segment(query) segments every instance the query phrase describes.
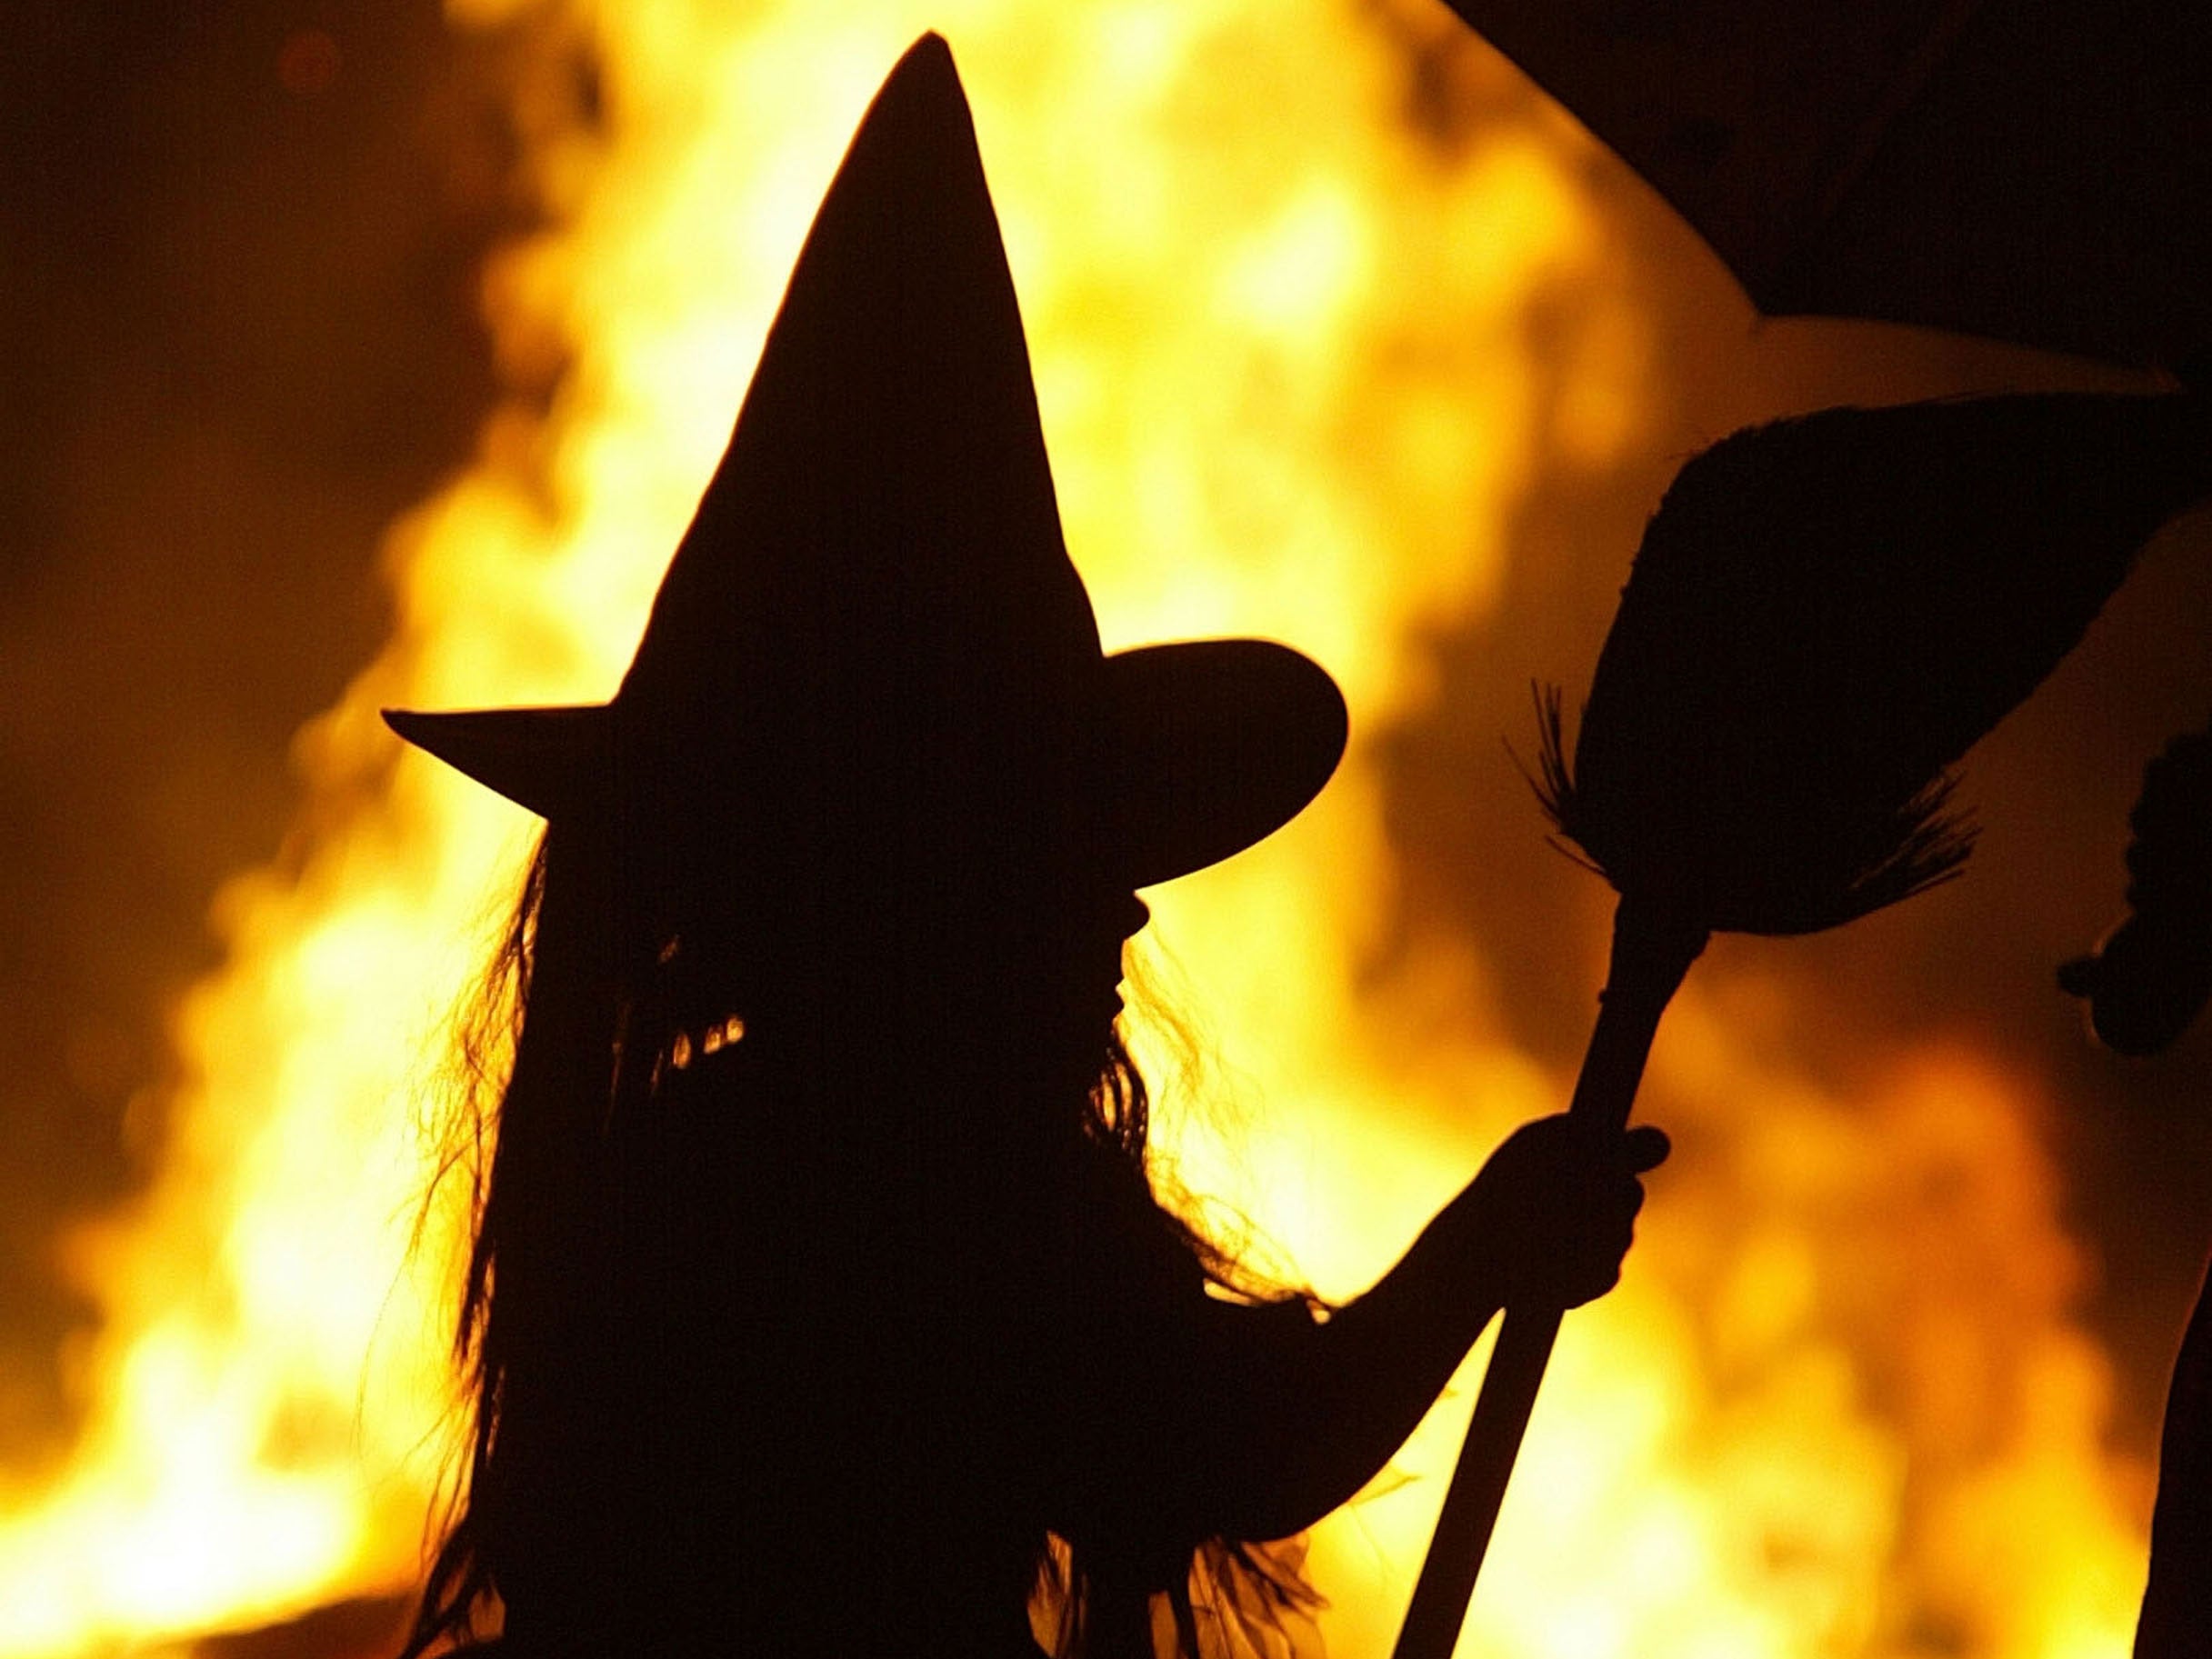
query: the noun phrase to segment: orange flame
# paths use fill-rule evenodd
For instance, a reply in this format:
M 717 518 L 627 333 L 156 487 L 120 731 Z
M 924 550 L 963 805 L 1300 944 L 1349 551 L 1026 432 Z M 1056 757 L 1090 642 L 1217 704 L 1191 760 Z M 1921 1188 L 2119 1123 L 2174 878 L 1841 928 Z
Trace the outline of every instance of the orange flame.
M 915 33 L 943 29 L 962 60 L 1024 302 L 1069 538 L 1113 645 L 1216 631 L 1276 635 L 1311 650 L 1346 686 L 1356 728 L 1347 768 L 1316 809 L 1256 853 L 1153 894 L 1157 924 L 1253 1110 L 1222 1132 L 1202 1113 L 1168 1114 L 1165 1148 L 1183 1183 L 1240 1207 L 1328 1294 L 1350 1294 L 1379 1271 L 1511 1124 L 1560 1104 L 1566 1084 L 1504 1041 L 1492 986 L 1516 964 L 1431 944 L 1375 981 L 1393 890 L 1374 739 L 1431 705 L 1421 637 L 1485 615 L 1506 570 L 1506 526 L 1541 445 L 1602 465 L 1639 438 L 1640 315 L 1577 184 L 1584 140 L 1432 6 L 1211 0 L 766 4 L 591 9 L 611 120 L 603 139 L 546 114 L 535 158 L 564 226 L 505 258 L 487 285 L 498 345 L 525 383 L 556 338 L 574 360 L 552 414 L 495 416 L 473 468 L 391 535 L 399 630 L 382 657 L 298 745 L 313 788 L 305 860 L 235 883 L 216 914 L 230 959 L 176 1014 L 175 1039 L 188 1065 L 169 1167 L 143 1206 L 78 1243 L 72 1263 L 107 1315 L 85 1369 L 92 1427 L 58 1483 L 8 1497 L 0 1529 L 0 1654 L 118 1654 L 412 1582 L 441 1444 L 452 1214 L 405 1255 L 429 1169 L 417 1122 L 447 1005 L 485 946 L 484 905 L 529 831 L 520 815 L 416 759 L 397 760 L 375 709 L 604 696 L 626 663 L 661 568 L 717 451 L 817 195 L 878 77 Z M 1521 1659 L 1792 1659 L 1825 1655 L 2084 1659 L 2123 1652 L 2140 1576 L 2139 1493 L 2101 1446 L 2107 1364 L 2068 1314 L 2076 1269 L 2027 1083 L 1970 1052 L 1907 1054 L 1859 1098 L 1838 1098 L 1783 1057 L 1798 1008 L 1695 978 L 1660 1038 L 1646 1105 L 1684 1132 L 1621 1294 L 1569 1324 L 1462 1652 Z M 1333 1653 L 1386 1652 L 1441 1490 L 1421 1478 L 1351 1506 L 1315 1540 Z M 1401 109 L 1405 40 L 1453 57 L 1482 105 L 1479 140 L 1448 150 L 1418 135 Z M 1426 1475 L 1447 1464 L 1469 1397 L 1464 1387 L 1434 1414 L 1398 1466 Z M 1524 322 L 1539 295 L 1564 317 L 1540 364 Z M 1562 372 L 1574 392 L 1539 432 L 1538 381 Z M 466 0 L 461 27 L 495 17 L 505 0 Z

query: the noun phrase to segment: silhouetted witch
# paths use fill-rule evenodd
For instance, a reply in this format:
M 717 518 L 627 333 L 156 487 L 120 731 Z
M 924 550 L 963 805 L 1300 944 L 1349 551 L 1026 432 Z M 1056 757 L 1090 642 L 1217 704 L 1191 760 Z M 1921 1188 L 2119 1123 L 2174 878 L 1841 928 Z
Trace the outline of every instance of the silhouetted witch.
M 1086 595 L 1063 547 L 1014 295 L 950 54 L 932 36 L 906 55 L 869 112 L 811 230 L 722 463 L 669 569 L 629 674 L 605 706 L 389 715 L 402 735 L 548 819 L 506 959 L 519 987 L 519 1027 L 467 1279 L 460 1342 L 475 1385 L 465 1501 L 436 1560 L 408 1653 L 480 1643 L 501 1606 L 507 1654 L 1036 1654 L 1027 1607 L 1043 1573 L 1066 1574 L 1062 1648 L 1116 1657 L 1151 1652 L 1154 1597 L 1166 1596 L 1181 1647 L 1196 1649 L 1193 1559 L 1242 1615 L 1263 1617 L 1305 1591 L 1252 1545 L 1296 1534 L 1365 1484 L 1506 1299 L 1587 1300 L 1615 1280 L 1657 1134 L 1592 1136 L 1556 1118 L 1517 1134 L 1374 1290 L 1323 1321 L 1305 1299 L 1254 1297 L 1226 1261 L 1156 1202 L 1145 1176 L 1146 1091 L 1116 1034 L 1122 943 L 1146 917 L 1133 890 L 1228 856 L 1292 817 L 1334 770 L 1346 726 L 1334 683 L 1302 655 L 1255 639 L 1186 643 L 1103 655 Z

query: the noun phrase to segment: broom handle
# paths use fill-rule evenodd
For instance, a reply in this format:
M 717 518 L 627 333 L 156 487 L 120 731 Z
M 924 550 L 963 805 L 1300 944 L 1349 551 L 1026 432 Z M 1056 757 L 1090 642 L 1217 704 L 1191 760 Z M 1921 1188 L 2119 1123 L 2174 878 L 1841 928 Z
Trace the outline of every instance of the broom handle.
M 1393 1659 L 1446 1659 L 1456 1644 L 1560 1322 L 1560 1310 L 1516 1306 L 1507 1311 L 1395 1652 Z M 1616 913 L 1608 981 L 1568 1111 L 1624 1133 L 1660 1016 L 1705 941 L 1705 934 L 1650 925 L 1626 902 Z

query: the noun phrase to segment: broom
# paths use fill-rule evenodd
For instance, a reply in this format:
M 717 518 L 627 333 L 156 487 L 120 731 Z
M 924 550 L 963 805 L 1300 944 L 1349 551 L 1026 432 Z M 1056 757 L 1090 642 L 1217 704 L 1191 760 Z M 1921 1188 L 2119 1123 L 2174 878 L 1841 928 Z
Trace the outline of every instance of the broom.
M 1685 465 L 1647 527 L 1596 669 L 1570 765 L 1556 691 L 1538 694 L 1540 799 L 1557 831 L 1618 893 L 1608 975 L 1569 1112 L 1622 1131 L 1661 1014 L 1712 931 L 1806 934 L 1862 916 L 1958 874 L 1973 838 L 1948 768 L 2033 689 L 2076 642 L 2160 524 L 2212 491 L 2212 414 L 2189 395 L 2042 395 L 1828 411 L 1737 432 Z M 1444 1659 L 1456 1642 L 1558 1324 L 1557 1309 L 1510 1308 L 1396 1650 L 1396 1659 Z

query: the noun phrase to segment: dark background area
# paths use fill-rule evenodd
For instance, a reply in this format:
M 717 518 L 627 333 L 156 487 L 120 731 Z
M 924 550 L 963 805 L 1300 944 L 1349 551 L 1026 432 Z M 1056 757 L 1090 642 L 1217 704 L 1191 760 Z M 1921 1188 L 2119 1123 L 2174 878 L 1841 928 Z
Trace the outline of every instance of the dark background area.
M 386 623 L 375 552 L 385 525 L 463 462 L 498 387 L 476 305 L 484 255 L 539 218 L 518 166 L 507 90 L 551 47 L 528 24 L 463 39 L 426 0 L 320 4 L 202 3 L 16 8 L 0 76 L 0 1464 L 28 1473 L 65 1445 L 71 1415 L 58 1356 L 86 1315 L 55 1272 L 54 1238 L 132 1193 L 159 1151 L 164 1009 L 215 957 L 204 917 L 223 878 L 276 855 L 296 799 L 286 745 L 376 648 Z M 1722 941 L 1701 975 L 1779 974 L 1807 1010 L 1805 1051 L 1834 1076 L 1850 1076 L 1887 1042 L 1962 1034 L 2046 1078 L 2050 1139 L 2072 1171 L 2075 1216 L 2102 1264 L 2089 1313 L 2125 1356 L 2123 1434 L 2150 1444 L 2168 1354 L 2212 1230 L 2212 1030 L 2201 1025 L 2160 1063 L 2125 1063 L 2093 1047 L 2051 973 L 2119 914 L 2125 820 L 2144 760 L 2212 709 L 2212 548 L 2201 520 L 2164 537 L 2081 651 L 1968 765 L 1968 789 L 1987 832 L 1965 882 L 1842 932 L 1807 941 Z M 2098 378 L 2016 355 L 1873 329 L 1758 324 L 1694 238 L 1625 175 L 1593 160 L 1588 187 L 1650 300 L 1654 439 L 1627 465 L 1596 474 L 1556 459 L 1529 485 L 1499 605 L 1476 626 L 1431 642 L 1446 686 L 1436 716 L 1388 736 L 1390 831 L 1405 862 L 1403 943 L 1432 928 L 1465 931 L 1498 964 L 1516 1037 L 1564 1072 L 1587 1033 L 1586 954 L 1548 945 L 1600 928 L 1608 895 L 1549 849 L 1498 739 L 1532 745 L 1527 682 L 1557 679 L 1576 698 L 1642 524 L 1679 459 L 1741 423 L 1787 409 Z M 1470 141 L 1453 91 L 1474 45 L 1407 37 L 1406 109 L 1446 150 Z
M 275 854 L 295 801 L 287 740 L 371 655 L 387 626 L 375 550 L 385 525 L 465 458 L 495 385 L 475 293 L 483 253 L 531 220 L 500 95 L 522 39 L 451 35 L 432 0 L 371 0 L 307 6 L 268 0 L 175 3 L 11 7 L 0 75 L 0 1459 L 25 1467 L 54 1454 L 69 1416 L 56 1356 L 85 1314 L 56 1277 L 52 1242 L 61 1227 L 131 1193 L 159 1150 L 164 1008 L 215 960 L 205 915 L 219 882 Z

